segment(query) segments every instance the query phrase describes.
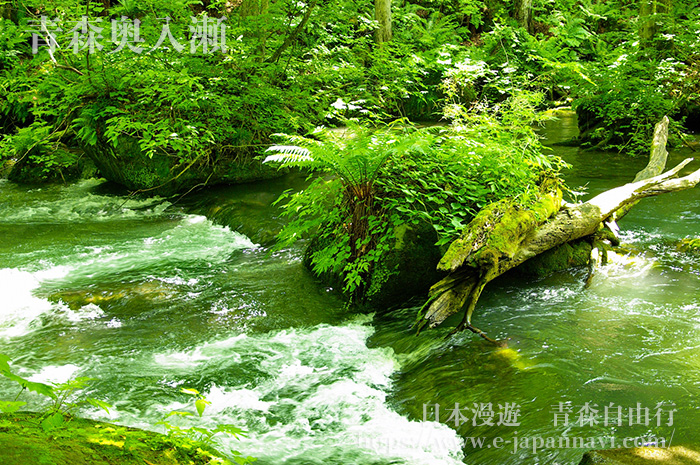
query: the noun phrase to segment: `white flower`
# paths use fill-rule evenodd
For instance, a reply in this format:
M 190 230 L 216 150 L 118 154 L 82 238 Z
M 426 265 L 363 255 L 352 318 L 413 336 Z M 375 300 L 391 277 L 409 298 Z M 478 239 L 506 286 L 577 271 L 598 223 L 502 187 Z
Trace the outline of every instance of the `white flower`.
M 345 102 L 340 98 L 338 98 L 331 106 L 337 109 L 338 110 L 342 110 L 347 109 L 347 106 Z

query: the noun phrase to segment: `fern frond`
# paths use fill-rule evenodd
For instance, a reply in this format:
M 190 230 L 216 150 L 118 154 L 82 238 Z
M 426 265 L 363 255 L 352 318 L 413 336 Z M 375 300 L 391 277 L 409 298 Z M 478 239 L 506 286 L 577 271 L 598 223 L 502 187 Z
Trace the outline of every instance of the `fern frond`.
M 283 140 L 287 145 L 292 145 L 296 146 L 312 148 L 321 147 L 324 145 L 324 142 L 315 139 L 294 134 L 288 134 L 278 133 L 273 135 L 273 137 Z
M 269 155 L 264 159 L 263 163 L 276 162 L 287 164 L 297 164 L 311 162 L 315 161 L 311 154 L 310 150 L 304 147 L 294 146 L 284 146 L 280 145 L 278 146 L 272 146 L 267 149 L 266 152 L 274 152 L 274 155 Z

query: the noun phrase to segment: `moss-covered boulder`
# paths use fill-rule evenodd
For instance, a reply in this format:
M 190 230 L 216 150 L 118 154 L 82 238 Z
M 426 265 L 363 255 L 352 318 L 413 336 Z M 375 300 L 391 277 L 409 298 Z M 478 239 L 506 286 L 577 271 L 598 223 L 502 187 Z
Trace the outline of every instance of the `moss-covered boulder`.
M 579 465 L 695 465 L 700 464 L 700 452 L 693 448 L 682 446 L 672 446 L 670 447 L 650 447 L 628 448 L 601 450 L 596 450 L 588 452 L 584 455 Z
M 32 413 L 0 414 L 0 464 L 7 465 L 203 465 L 231 465 L 229 461 L 213 450 L 205 450 L 195 443 L 184 439 L 172 439 L 157 433 L 85 419 L 72 418 L 59 427 L 45 431 L 41 424 L 41 415 Z
M 437 265 L 442 255 L 440 248 L 435 245 L 438 239 L 437 234 L 431 225 L 425 223 L 417 225 L 400 225 L 395 228 L 392 248 L 383 255 L 383 260 L 372 269 L 364 293 L 363 303 L 372 308 L 380 310 L 394 308 L 405 303 L 413 297 L 426 295 L 430 286 L 443 277 L 444 273 L 437 271 Z M 304 255 L 304 265 L 311 270 L 311 258 L 314 253 L 327 246 L 317 237 L 310 241 Z M 325 273 L 318 277 L 327 285 L 339 289 L 343 287 L 342 277 L 334 273 Z
M 178 204 L 189 213 L 203 215 L 212 221 L 223 226 L 228 226 L 231 230 L 239 232 L 250 238 L 252 242 L 267 247 L 274 244 L 279 233 L 288 221 L 281 216 L 279 206 L 275 203 L 282 193 L 288 189 L 303 190 L 306 186 L 306 176 L 298 173 L 292 173 L 278 179 L 252 184 L 219 186 L 185 196 Z
M 165 153 L 157 153 L 150 157 L 141 149 L 138 139 L 130 136 L 120 136 L 117 140 L 116 146 L 98 138 L 96 145 L 84 145 L 84 150 L 98 168 L 102 176 L 109 180 L 120 184 L 133 191 L 141 190 L 160 195 L 167 195 L 186 190 L 198 185 L 210 185 L 226 183 L 235 184 L 274 178 L 280 176 L 282 172 L 271 166 L 263 165 L 261 160 L 232 154 L 219 154 L 215 156 L 203 156 L 199 159 L 193 154 L 194 160 L 182 160 L 176 155 Z
M 528 260 L 512 271 L 517 274 L 539 278 L 544 277 L 556 272 L 566 270 L 573 267 L 585 266 L 589 264 L 592 248 L 591 241 L 587 238 L 577 240 L 567 243 L 544 252 Z
M 2 160 L 4 161 L 0 161 L 0 179 L 4 179 L 8 177 L 15 163 L 15 160 Z
M 401 225 L 396 227 L 394 233 L 395 238 L 392 249 L 386 254 L 381 262 L 374 267 L 370 276 L 369 286 L 365 294 L 366 303 L 375 308 L 382 309 L 395 307 L 416 296 L 425 296 L 432 285 L 443 277 L 444 273 L 437 271 L 437 265 L 442 254 L 440 248 L 435 245 L 438 239 L 437 235 L 432 226 L 425 224 L 418 225 Z
M 0 178 L 5 171 L 9 180 L 24 184 L 35 184 L 49 182 L 64 182 L 93 177 L 98 173 L 92 161 L 79 151 L 72 149 L 59 148 L 49 154 L 45 153 L 29 153 L 16 160 L 11 160 L 0 167 Z

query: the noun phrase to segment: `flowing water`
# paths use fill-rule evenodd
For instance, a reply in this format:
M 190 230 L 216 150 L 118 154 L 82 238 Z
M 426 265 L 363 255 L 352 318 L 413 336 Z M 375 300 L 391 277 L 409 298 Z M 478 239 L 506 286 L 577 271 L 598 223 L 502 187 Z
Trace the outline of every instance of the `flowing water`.
M 231 423 L 250 431 L 247 439 L 223 441 L 266 464 L 575 464 L 586 449 L 654 441 L 698 445 L 696 425 L 700 422 L 700 258 L 677 250 L 678 239 L 700 234 L 700 189 L 644 200 L 620 224 L 627 253 L 597 271 L 586 288 L 586 270 L 565 271 L 541 280 L 506 277 L 486 287 L 473 321 L 492 336 L 508 340 L 508 349 L 497 349 L 469 333 L 446 338 L 449 328 L 428 331 L 416 338 L 411 328 L 417 308 L 367 315 L 349 313 L 334 293 L 315 282 L 301 266 L 301 247 L 270 254 L 269 233 L 281 224 L 271 200 L 298 180 L 284 179 L 264 184 L 216 189 L 184 199 L 132 199 L 102 181 L 90 180 L 64 186 L 28 188 L 0 180 L 0 352 L 10 356 L 18 373 L 34 380 L 59 382 L 78 375 L 96 378 L 86 393 L 114 405 L 110 413 L 87 409 L 82 415 L 157 430 L 155 423 L 172 410 L 191 409 L 181 387 L 198 389 L 210 400 L 203 424 Z M 575 167 L 566 174 L 570 185 L 584 197 L 630 180 L 645 161 L 556 148 Z M 543 131 L 551 142 L 575 135 L 574 120 L 565 118 Z M 215 223 L 223 211 L 229 211 L 228 228 Z M 14 387 L 2 383 L 3 398 L 14 397 Z M 669 165 L 686 155 L 673 152 Z M 622 425 L 617 422 L 618 406 L 623 408 Z M 482 411 L 475 422 L 474 404 Z M 40 402 L 29 396 L 30 408 Z

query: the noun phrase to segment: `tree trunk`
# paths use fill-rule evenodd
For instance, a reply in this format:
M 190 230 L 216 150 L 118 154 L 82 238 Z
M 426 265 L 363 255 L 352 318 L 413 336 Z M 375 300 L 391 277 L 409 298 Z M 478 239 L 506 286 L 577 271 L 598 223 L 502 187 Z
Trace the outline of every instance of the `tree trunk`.
M 533 34 L 532 19 L 532 6 L 533 0 L 516 0 L 515 9 L 515 18 L 520 26 L 527 30 L 529 34 Z
M 308 22 L 312 13 L 318 2 L 318 0 L 312 0 L 307 6 L 303 17 L 297 26 L 285 39 L 281 46 L 274 52 L 272 56 L 264 61 L 272 63 L 277 62 L 286 49 L 295 41 Z
M 379 23 L 379 27 L 375 31 L 375 42 L 379 44 L 390 41 L 392 38 L 392 29 L 391 6 L 391 0 L 375 0 L 375 20 Z
M 471 317 L 484 286 L 492 280 L 536 255 L 571 241 L 595 234 L 621 217 L 637 202 L 643 198 L 694 187 L 700 180 L 700 169 L 678 180 L 676 174 L 693 159 L 688 159 L 664 174 L 660 174 L 664 168 L 667 155 L 665 147 L 669 120 L 665 118 L 656 127 L 649 163 L 645 169 L 639 172 L 633 182 L 604 192 L 586 202 L 561 207 L 561 192 L 555 187 L 545 187 L 539 203 L 527 211 L 515 205 L 495 204 L 482 211 L 468 226 L 460 238 L 452 243 L 437 268 L 450 274 L 431 288 L 426 313 L 422 310 L 417 323 L 419 330 L 426 326 L 435 327 L 447 318 L 465 308 L 463 321 L 457 326 L 456 331 L 467 329 L 486 337 L 481 331 L 471 325 Z M 543 217 L 543 212 L 554 212 Z
M 657 15 L 666 14 L 670 13 L 671 9 L 671 0 L 640 0 L 639 19 L 639 35 L 642 45 L 645 46 L 651 43 L 659 29 L 658 24 L 658 19 Z

